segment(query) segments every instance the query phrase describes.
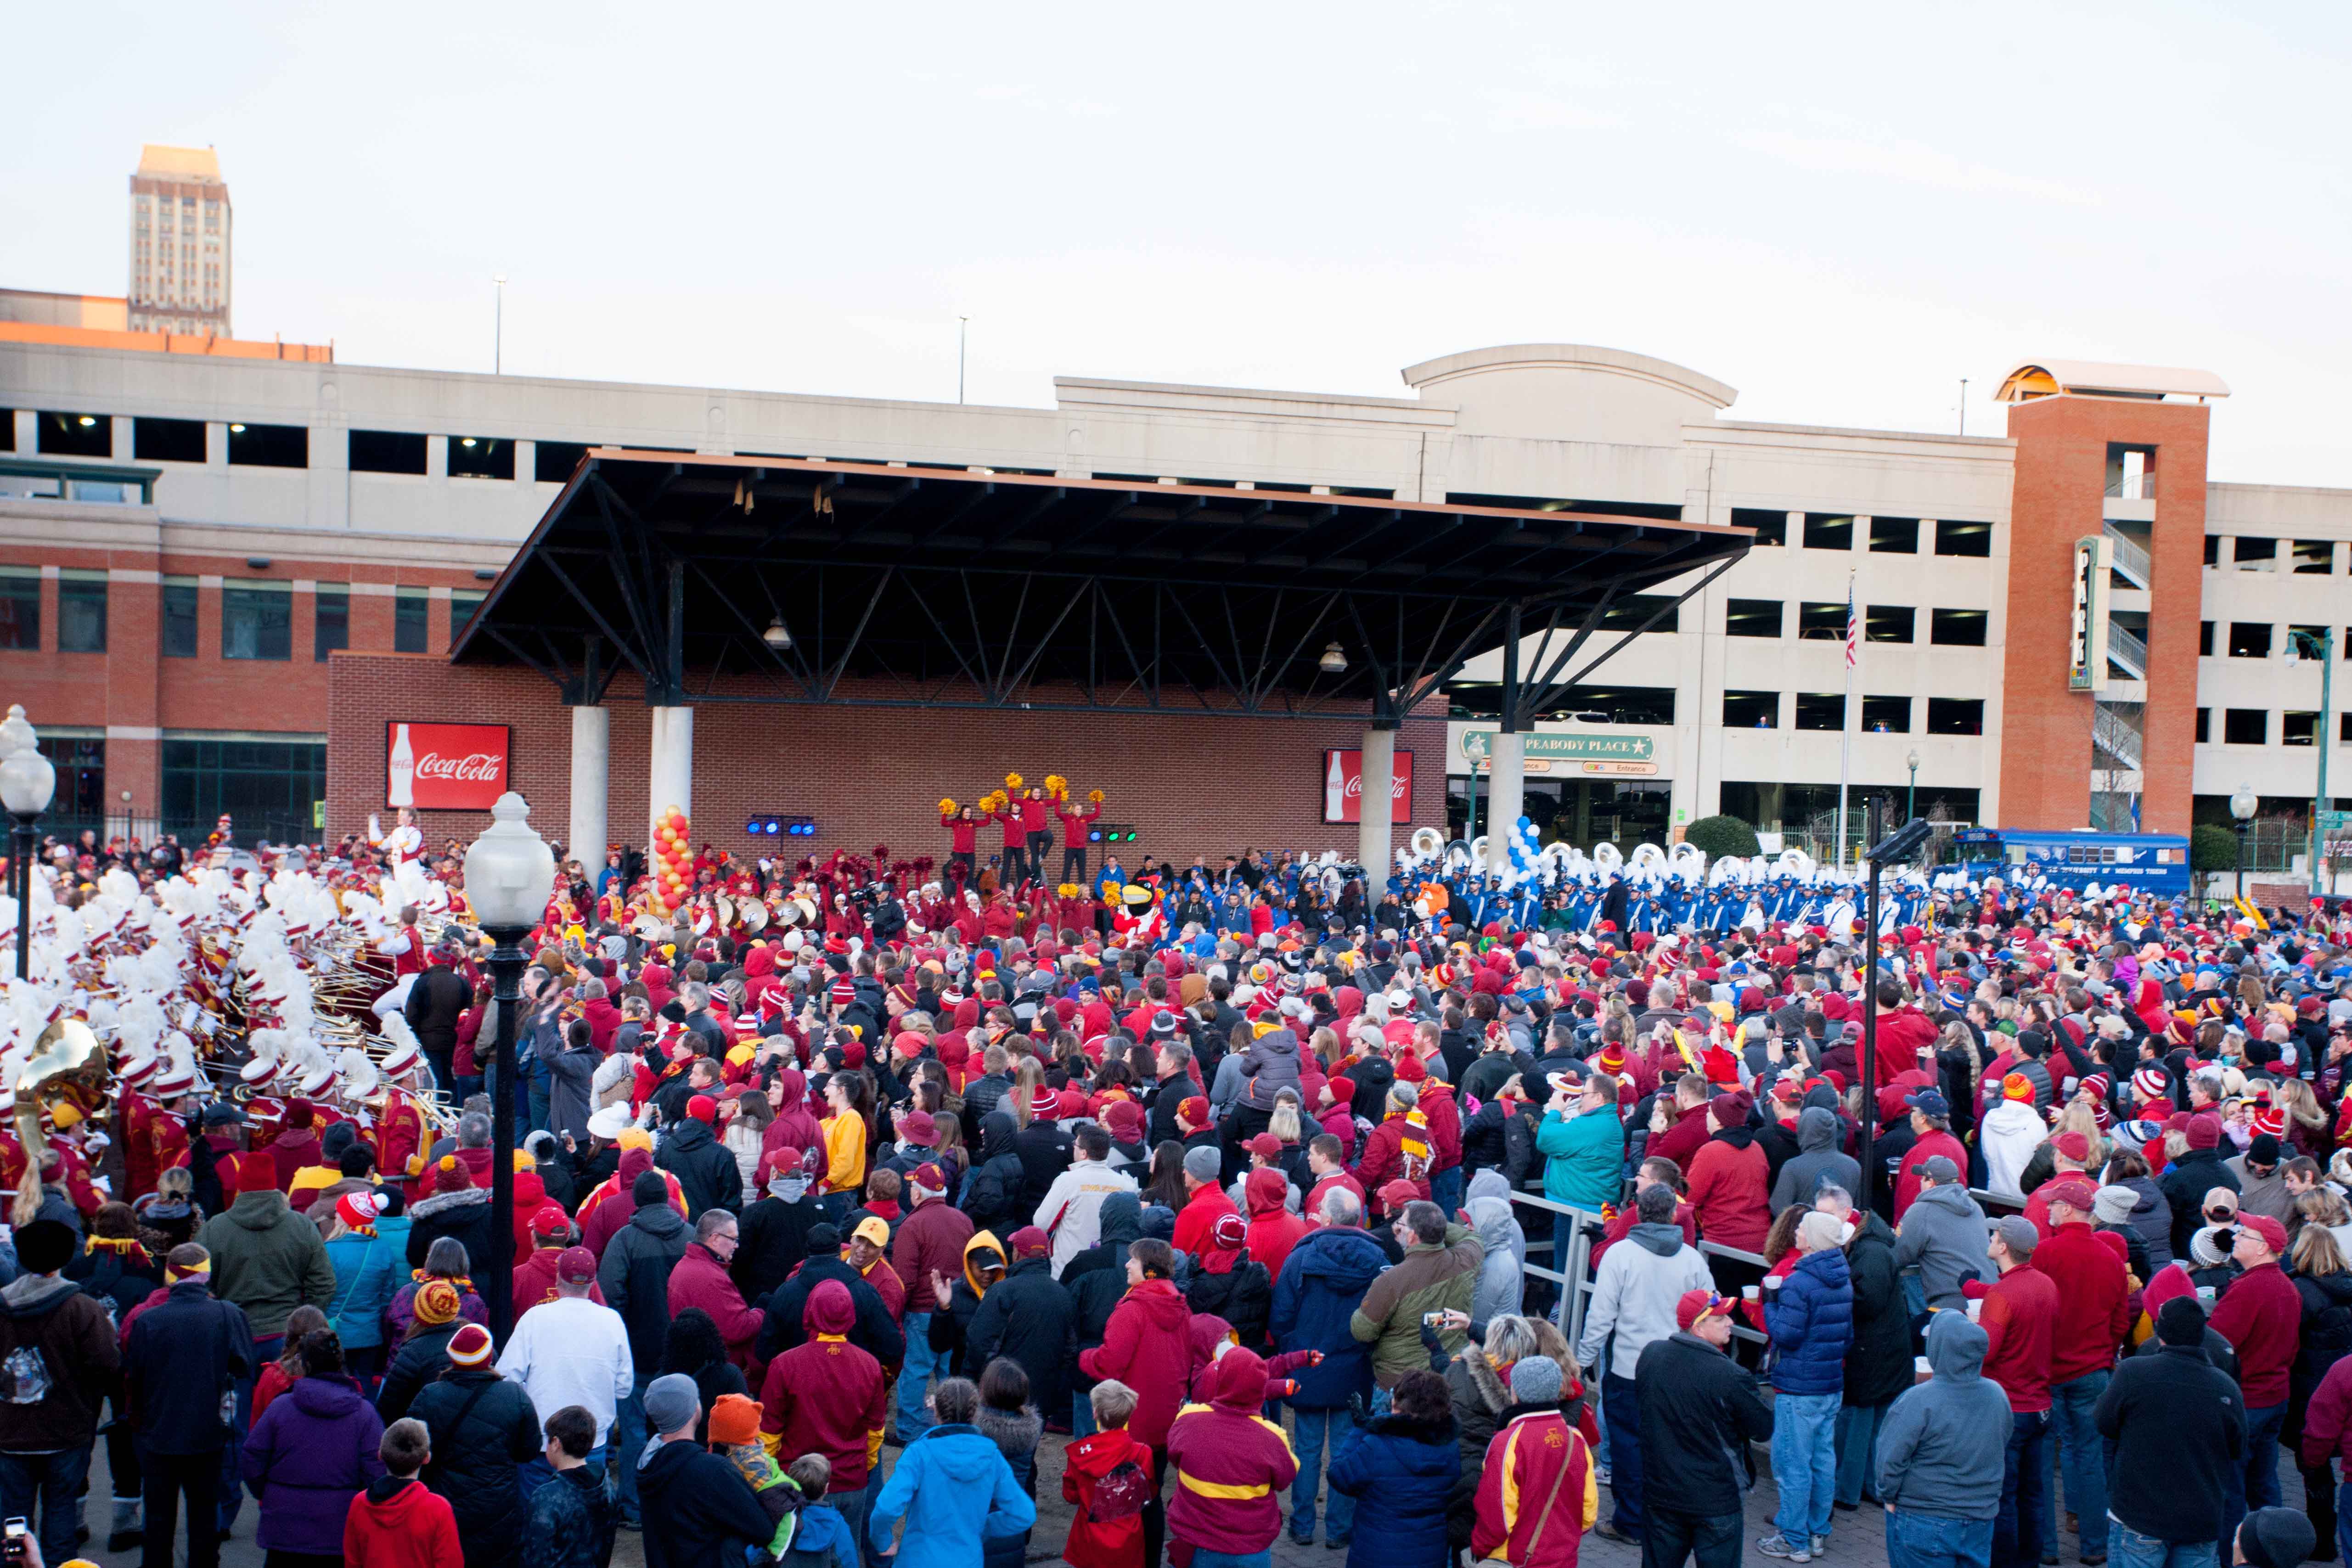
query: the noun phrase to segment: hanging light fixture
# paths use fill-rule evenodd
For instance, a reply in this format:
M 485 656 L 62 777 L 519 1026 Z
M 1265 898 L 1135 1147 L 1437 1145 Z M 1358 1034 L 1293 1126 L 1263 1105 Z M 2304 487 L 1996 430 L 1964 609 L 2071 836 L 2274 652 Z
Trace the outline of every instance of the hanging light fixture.
M 793 645 L 793 639 L 780 615 L 773 619 L 762 633 L 762 641 L 770 649 L 782 653 Z
M 1349 662 L 1339 643 L 1335 641 L 1328 644 L 1318 661 L 1318 669 L 1327 674 L 1339 674 L 1345 672 L 1349 666 Z

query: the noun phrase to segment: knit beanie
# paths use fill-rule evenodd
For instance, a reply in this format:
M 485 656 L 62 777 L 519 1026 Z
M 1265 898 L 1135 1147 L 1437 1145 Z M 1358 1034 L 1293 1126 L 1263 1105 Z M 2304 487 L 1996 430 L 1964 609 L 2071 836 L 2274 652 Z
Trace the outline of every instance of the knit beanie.
M 2156 1322 L 2157 1335 L 2163 1344 L 2174 1346 L 2194 1346 L 2202 1344 L 2207 1315 L 2201 1303 L 2194 1295 L 2182 1295 L 2166 1301 L 2158 1312 Z
M 643 1398 L 644 1408 L 656 1433 L 665 1435 L 689 1427 L 702 1411 L 698 1387 L 691 1376 L 674 1372 L 654 1379 L 647 1386 Z
M 2254 1510 L 2244 1516 L 2237 1539 L 2239 1550 L 2249 1568 L 2294 1568 L 2309 1555 L 2315 1542 L 2315 1531 L 2301 1510 L 2273 1506 Z
M 492 1351 L 492 1341 L 488 1330 L 477 1323 L 468 1322 L 459 1328 L 448 1342 L 446 1353 L 452 1364 L 457 1367 L 470 1369 L 488 1364 Z
M 1562 1385 L 1562 1374 L 1559 1364 L 1549 1357 L 1539 1354 L 1522 1358 L 1513 1365 L 1510 1379 L 1511 1393 L 1516 1402 L 1525 1405 L 1556 1404 L 1559 1400 Z
M 710 1406 L 708 1427 L 709 1439 L 715 1448 L 723 1448 L 760 1441 L 761 1405 L 745 1395 L 727 1394 L 719 1396 Z
M 2137 1205 L 2139 1195 L 2135 1189 L 2122 1185 L 2111 1185 L 2098 1188 L 2095 1196 L 2094 1217 L 2098 1223 L 2105 1225 L 2120 1225 L 2127 1221 Z
M 421 1285 L 413 1298 L 412 1307 L 416 1322 L 428 1327 L 436 1327 L 456 1321 L 462 1304 L 457 1288 L 446 1280 L 431 1280 Z

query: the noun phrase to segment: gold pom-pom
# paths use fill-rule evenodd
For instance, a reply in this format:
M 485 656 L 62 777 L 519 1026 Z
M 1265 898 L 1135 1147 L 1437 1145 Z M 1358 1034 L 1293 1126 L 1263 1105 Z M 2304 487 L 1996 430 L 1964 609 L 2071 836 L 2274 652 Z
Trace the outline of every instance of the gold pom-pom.
M 959 810 L 958 804 L 952 798 L 942 798 L 939 804 L 940 816 L 953 816 Z
M 1088 792 L 1087 798 L 1090 803 L 1099 806 L 1105 800 L 1104 792 L 1098 788 Z
M 1024 788 L 1024 777 L 1015 771 L 1005 775 L 1004 786 L 1008 791 L 1018 790 Z
M 1056 800 L 1066 799 L 1067 792 L 1067 780 L 1060 775 L 1051 773 L 1045 777 L 1044 784 L 1049 797 Z

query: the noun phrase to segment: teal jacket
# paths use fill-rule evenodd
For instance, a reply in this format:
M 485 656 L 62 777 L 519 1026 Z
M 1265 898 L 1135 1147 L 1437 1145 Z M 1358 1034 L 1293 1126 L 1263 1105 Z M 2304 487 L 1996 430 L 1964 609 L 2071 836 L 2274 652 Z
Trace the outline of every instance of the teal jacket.
M 1536 1149 L 1545 1156 L 1544 1190 L 1546 1197 L 1598 1213 L 1603 1205 L 1616 1203 L 1622 1192 L 1624 1141 L 1623 1128 L 1615 1115 L 1603 1111 L 1567 1118 L 1548 1111 L 1539 1124 L 1536 1136 Z
M 404 1215 L 379 1217 L 374 1238 L 352 1231 L 326 1244 L 326 1254 L 335 1276 L 335 1295 L 325 1308 L 331 1325 L 346 1349 L 375 1347 L 384 1343 L 383 1317 L 399 1288 L 409 1281 L 405 1249 L 409 1222 Z

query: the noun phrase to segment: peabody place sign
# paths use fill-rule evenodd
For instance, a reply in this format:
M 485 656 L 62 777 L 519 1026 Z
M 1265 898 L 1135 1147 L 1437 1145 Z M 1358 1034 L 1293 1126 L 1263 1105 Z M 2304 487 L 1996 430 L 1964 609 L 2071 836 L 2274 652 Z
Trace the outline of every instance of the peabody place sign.
M 1578 735 L 1528 732 L 1523 737 L 1526 758 L 1583 761 L 1649 761 L 1654 759 L 1654 740 L 1648 735 Z M 1496 731 L 1472 728 L 1462 733 L 1461 747 L 1464 756 L 1475 765 L 1489 761 Z

